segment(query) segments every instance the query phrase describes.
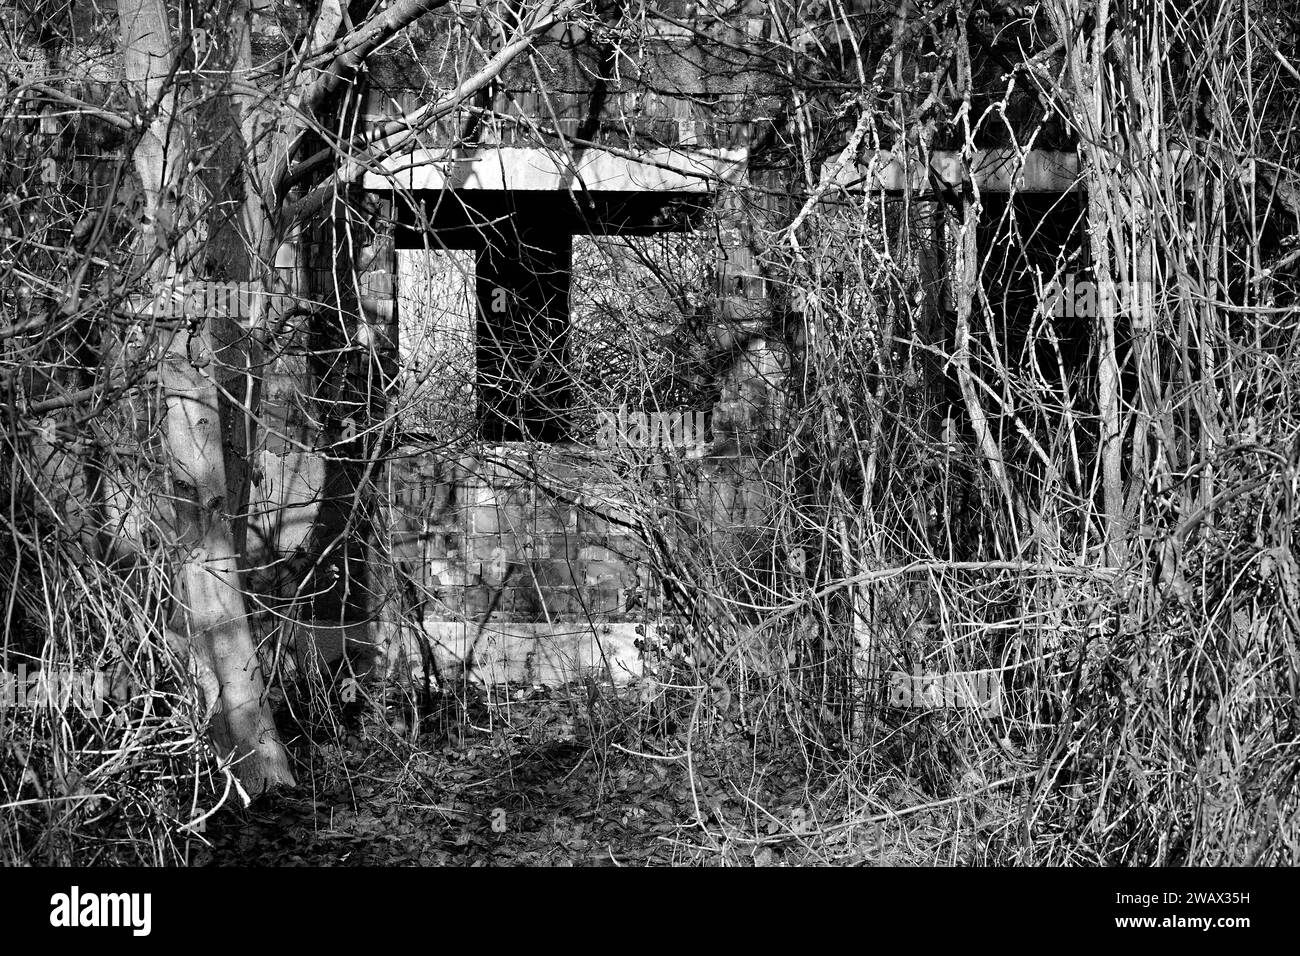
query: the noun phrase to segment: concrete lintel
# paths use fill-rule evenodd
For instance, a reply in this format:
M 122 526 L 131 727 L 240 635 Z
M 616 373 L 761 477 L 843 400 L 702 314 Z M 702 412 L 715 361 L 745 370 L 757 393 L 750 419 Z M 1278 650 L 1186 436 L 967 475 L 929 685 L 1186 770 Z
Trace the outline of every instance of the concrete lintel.
M 647 149 L 634 155 L 587 148 L 572 158 L 560 151 L 525 147 L 494 147 L 468 151 L 456 151 L 419 149 L 384 161 L 381 170 L 366 171 L 361 178 L 363 187 L 372 190 L 442 190 L 446 189 L 542 191 L 583 190 L 614 192 L 643 192 L 706 193 L 716 189 L 719 181 L 735 182 L 746 166 L 746 149 L 706 149 L 686 151 L 668 148 Z
M 970 177 L 982 192 L 1066 193 L 1079 190 L 1081 186 L 1079 156 L 1072 151 L 1030 150 L 1021 155 L 1015 149 L 976 151 L 971 160 Z M 901 192 L 907 184 L 917 193 L 930 191 L 930 178 L 923 164 L 915 161 L 909 167 L 899 155 L 887 150 L 879 150 L 869 159 L 845 165 L 836 178 L 836 184 L 852 191 Z M 961 184 L 966 177 L 961 155 L 959 151 L 933 151 L 930 157 L 930 165 L 944 182 L 955 186 Z M 832 160 L 824 169 L 828 176 L 838 160 Z

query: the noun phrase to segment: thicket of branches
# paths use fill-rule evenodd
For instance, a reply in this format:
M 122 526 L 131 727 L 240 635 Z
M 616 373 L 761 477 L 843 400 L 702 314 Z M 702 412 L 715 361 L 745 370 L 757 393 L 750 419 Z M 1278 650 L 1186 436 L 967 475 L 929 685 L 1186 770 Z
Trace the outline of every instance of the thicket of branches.
M 854 688 L 845 618 L 856 615 L 866 672 L 996 669 L 1007 700 L 1001 720 L 959 719 L 949 712 L 905 719 L 880 707 L 881 687 L 867 684 L 866 762 L 944 781 L 938 788 L 970 796 L 978 840 L 943 840 L 944 853 L 1023 862 L 1254 863 L 1296 859 L 1295 563 L 1290 515 L 1297 447 L 1288 372 L 1295 344 L 1294 38 L 1294 14 L 1267 4 L 1087 4 L 1046 2 L 1010 10 L 934 5 L 914 19 L 912 54 L 846 62 L 868 85 L 849 113 L 849 145 L 972 149 L 1078 144 L 1081 196 L 921 196 L 855 198 L 806 173 L 795 220 L 771 231 L 772 269 L 805 303 L 786 443 L 773 456 L 782 505 L 772 526 L 776 556 L 797 545 L 813 573 L 760 613 L 798 605 L 816 621 L 808 671 L 782 679 L 815 709 L 828 703 L 826 687 Z M 805 106 L 795 155 L 818 157 L 840 146 L 846 122 Z M 1097 286 L 1096 305 L 1053 315 L 1053 290 L 1073 272 Z M 1019 66 L 996 84 L 987 71 L 1011 49 Z
M 661 455 L 652 467 L 605 453 L 586 460 L 645 548 L 664 612 L 662 679 L 605 731 L 629 748 L 672 726 L 685 763 L 736 732 L 803 765 L 811 788 L 854 821 L 890 820 L 901 793 L 932 814 L 924 852 L 937 860 L 1052 863 L 1272 863 L 1297 857 L 1297 567 L 1292 533 L 1298 447 L 1291 384 L 1300 188 L 1295 179 L 1296 13 L 1268 0 L 1179 4 L 1094 2 L 841 4 L 769 4 L 754 70 L 771 76 L 780 106 L 751 150 L 749 183 L 721 184 L 715 229 L 740 229 L 769 292 L 762 313 L 731 323 L 718 287 L 700 292 L 709 227 L 670 251 L 650 240 L 611 238 L 589 250 L 578 405 L 700 406 L 738 388 L 771 418 L 719 465 Z M 184 6 L 131 0 L 114 19 L 43 1 L 6 7 L 0 349 L 4 411 L 3 666 L 92 669 L 111 675 L 110 721 L 54 705 L 0 713 L 0 854 L 11 860 L 185 859 L 189 824 L 235 793 L 294 781 L 266 693 L 289 689 L 274 622 L 289 615 L 252 589 L 248 521 L 257 452 L 277 426 L 260 404 L 270 382 L 345 379 L 353 393 L 302 396 L 319 444 L 358 467 L 358 488 L 378 488 L 388 432 L 454 420 L 428 403 L 453 380 L 444 364 L 392 369 L 372 357 L 353 242 L 364 212 L 337 172 L 361 156 L 359 64 L 413 23 L 426 30 L 438 2 L 267 7 L 239 2 Z M 1081 189 L 1054 199 L 919 188 L 897 197 L 843 186 L 857 161 L 885 148 L 924 163 L 932 150 L 1078 148 Z M 465 12 L 455 28 L 487 39 L 456 91 L 433 90 L 421 124 L 472 106 L 508 61 L 555 24 L 575 24 L 632 53 L 656 17 L 648 7 L 592 10 L 567 2 Z M 247 279 L 283 296 L 241 325 L 162 318 L 142 304 L 191 278 Z M 1005 702 L 1000 715 L 889 707 L 889 673 L 994 671 Z M 703 473 L 747 487 L 746 517 L 734 526 L 695 504 Z M 1071 315 L 1052 314 L 1053 289 L 1072 276 L 1103 291 Z M 286 55 L 273 66 L 253 62 L 250 38 L 272 19 Z M 452 428 L 436 451 L 450 458 L 478 449 L 471 433 Z M 370 441 L 344 433 L 342 407 L 371 414 Z M 358 494 L 366 522 L 384 523 L 382 496 Z M 374 369 L 401 385 L 373 401 Z

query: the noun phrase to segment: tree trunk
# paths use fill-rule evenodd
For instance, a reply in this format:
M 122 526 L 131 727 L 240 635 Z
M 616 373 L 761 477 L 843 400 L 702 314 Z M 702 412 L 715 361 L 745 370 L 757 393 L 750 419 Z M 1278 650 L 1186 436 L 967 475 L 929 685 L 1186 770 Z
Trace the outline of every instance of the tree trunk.
M 235 770 L 247 790 L 256 794 L 272 786 L 295 784 L 285 751 L 275 732 L 247 612 L 227 506 L 229 491 L 223 457 L 219 395 L 214 376 L 214 342 L 205 322 L 197 322 L 191 331 L 178 331 L 170 337 L 163 365 L 167 442 L 178 514 L 189 518 L 185 544 L 192 546 L 179 571 L 184 619 L 180 629 L 206 686 L 218 686 L 218 699 L 205 701 L 214 715 L 212 737 L 222 751 L 238 761 Z M 184 233 L 177 196 L 184 192 L 189 150 L 170 81 L 175 56 L 164 0 L 123 0 L 119 7 L 125 78 L 145 109 L 154 108 L 153 120 L 134 147 L 133 162 L 146 198 L 141 248 L 147 264 L 146 282 L 154 289 L 174 288 L 180 283 L 178 246 Z
M 211 732 L 220 749 L 239 760 L 236 771 L 247 790 L 256 793 L 276 784 L 294 785 L 294 779 L 266 702 L 265 685 L 249 622 L 233 538 L 226 510 L 227 478 L 223 460 L 219 394 L 212 377 L 211 348 L 208 334 L 179 332 L 173 338 L 162 368 L 166 407 L 166 427 L 174 490 L 194 519 L 193 535 L 197 542 L 180 569 L 187 635 L 201 668 L 210 669 L 219 684 L 219 709 Z

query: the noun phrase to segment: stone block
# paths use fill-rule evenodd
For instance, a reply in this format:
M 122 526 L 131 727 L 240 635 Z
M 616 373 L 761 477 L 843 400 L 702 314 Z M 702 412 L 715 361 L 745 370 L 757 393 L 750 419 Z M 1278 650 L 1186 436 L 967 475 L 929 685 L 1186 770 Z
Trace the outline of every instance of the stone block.
M 539 534 L 525 538 L 520 545 L 523 560 L 558 560 L 577 561 L 583 545 L 582 539 L 576 532 L 560 534 Z
M 488 685 L 509 682 L 519 682 L 557 686 L 591 675 L 602 680 L 611 675 L 617 684 L 643 677 L 643 668 L 637 642 L 644 639 L 633 623 L 592 627 L 581 623 L 490 623 L 485 629 L 454 622 L 426 621 L 423 629 L 433 649 L 435 663 L 442 673 L 456 673 L 472 657 L 473 664 L 466 676 Z
M 578 588 L 555 587 L 547 590 L 545 606 L 552 620 L 561 621 L 586 621 L 591 613 L 586 595 Z
M 602 540 L 609 533 L 610 525 L 606 518 L 601 512 L 584 506 L 577 511 L 576 531 L 585 541 Z
M 615 583 L 607 581 L 587 589 L 588 601 L 588 607 L 591 614 L 600 617 L 606 617 L 623 614 L 625 607 L 624 591 Z
M 583 563 L 598 562 L 606 562 L 614 560 L 614 553 L 610 548 L 602 545 L 586 545 L 579 548 L 577 556 L 578 560 Z
M 635 576 L 626 565 L 621 562 L 607 561 L 595 561 L 586 563 L 583 567 L 583 584 L 587 586 L 594 586 L 611 581 L 616 586 L 626 581 L 635 581 Z
M 566 560 L 544 560 L 533 562 L 522 575 L 528 580 L 533 582 L 544 591 L 554 588 L 566 588 L 575 587 L 582 583 L 582 577 L 578 566 Z
M 572 503 L 551 500 L 537 502 L 532 528 L 535 534 L 558 534 L 578 530 L 578 509 Z

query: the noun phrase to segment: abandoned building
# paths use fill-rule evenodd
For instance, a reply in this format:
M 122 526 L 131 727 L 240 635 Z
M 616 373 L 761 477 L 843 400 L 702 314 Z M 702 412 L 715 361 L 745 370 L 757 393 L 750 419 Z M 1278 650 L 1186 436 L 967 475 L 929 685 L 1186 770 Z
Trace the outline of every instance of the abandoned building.
M 736 541 L 736 560 L 744 560 L 744 534 L 765 525 L 769 491 L 784 479 L 765 463 L 786 422 L 782 396 L 800 359 L 805 292 L 776 280 L 763 252 L 799 212 L 780 144 L 792 125 L 788 88 L 763 59 L 771 45 L 836 43 L 834 23 L 779 37 L 762 4 L 665 3 L 633 44 L 559 28 L 536 40 L 535 55 L 513 61 L 495 81 L 447 114 L 426 120 L 427 105 L 459 81 L 459 19 L 472 0 L 431 13 L 404 43 L 372 57 L 346 120 L 365 130 L 371 148 L 343 169 L 348 210 L 321 227 L 310 243 L 314 306 L 341 318 L 304 328 L 264 375 L 262 444 L 250 464 L 251 584 L 264 595 L 268 627 L 305 634 L 333 654 L 347 641 L 385 647 L 391 666 L 501 680 L 555 681 L 593 670 L 621 681 L 635 676 L 671 638 L 672 623 L 706 611 L 683 603 L 673 580 L 698 582 L 719 569 L 665 565 L 666 542 L 682 532 Z M 967 156 L 936 138 L 921 157 L 913 143 L 852 144 L 826 156 L 818 198 L 825 205 L 846 194 L 911 199 L 918 222 L 977 190 L 985 208 L 980 242 L 992 248 L 1008 214 L 1063 224 L 1040 245 L 1049 266 L 1076 244 L 1078 159 L 1065 135 L 1038 138 L 1032 151 L 995 137 Z M 78 156 L 69 174 L 104 183 L 112 151 L 87 145 L 85 130 L 51 114 L 40 119 L 40 133 Z M 1010 262 L 987 280 L 1011 317 L 1036 309 L 1041 272 Z M 946 318 L 944 236 L 919 231 L 936 328 Z M 106 53 L 74 84 L 112 86 L 114 58 Z M 889 11 L 866 0 L 848 6 L 888 35 Z M 272 58 L 284 39 L 272 29 L 254 36 L 254 54 Z M 75 76 L 78 51 L 66 51 L 42 69 Z M 1012 102 L 1013 121 L 1028 122 L 1033 100 Z
M 800 322 L 798 294 L 771 282 L 760 264 L 761 246 L 796 214 L 771 143 L 786 111 L 780 81 L 757 66 L 772 26 L 753 4 L 707 24 L 704 34 L 662 20 L 636 59 L 560 35 L 532 65 L 519 65 L 471 108 L 422 130 L 407 147 L 373 165 L 359 162 L 355 182 L 369 197 L 368 248 L 359 254 L 364 321 L 379 327 L 391 367 L 411 368 L 437 387 L 416 406 L 433 410 L 429 421 L 393 424 L 385 500 L 370 543 L 396 558 L 396 573 L 359 590 L 343 617 L 373 621 L 412 658 L 425 640 L 439 672 L 467 667 L 482 680 L 562 681 L 592 670 L 621 681 L 641 674 L 649 654 L 671 642 L 660 625 L 728 612 L 718 604 L 705 610 L 674 603 L 672 576 L 709 571 L 664 565 L 665 541 L 682 532 L 735 539 L 737 561 L 744 561 L 744 536 L 769 524 L 766 456 L 782 426 L 782 397 Z M 961 191 L 972 176 L 986 207 L 982 240 L 991 247 L 1013 189 L 1019 216 L 1055 220 L 1058 234 L 1038 244 L 1049 276 L 1076 220 L 1077 157 L 1070 151 L 1038 149 L 1020 155 L 996 143 L 964 163 L 958 151 L 935 149 L 926 168 L 884 149 L 839 164 L 843 190 L 932 197 L 936 181 Z M 655 384 L 622 393 L 583 381 L 580 354 L 612 336 L 647 337 L 632 318 L 640 311 L 627 244 L 654 238 L 661 262 L 679 262 L 696 283 L 689 312 L 677 307 L 667 322 L 702 323 L 715 361 L 684 390 Z M 429 87 L 447 88 L 449 51 L 435 40 L 371 69 L 362 121 L 389 130 L 418 117 Z M 601 329 L 582 288 L 603 261 L 619 270 L 616 324 Z M 1021 263 L 1002 263 L 1006 275 L 987 277 L 1012 313 L 1037 308 L 1034 274 Z M 325 486 L 322 466 L 293 453 L 267 459 L 268 494 L 317 468 L 306 493 L 317 497 Z M 649 276 L 641 288 L 655 301 L 680 291 Z

